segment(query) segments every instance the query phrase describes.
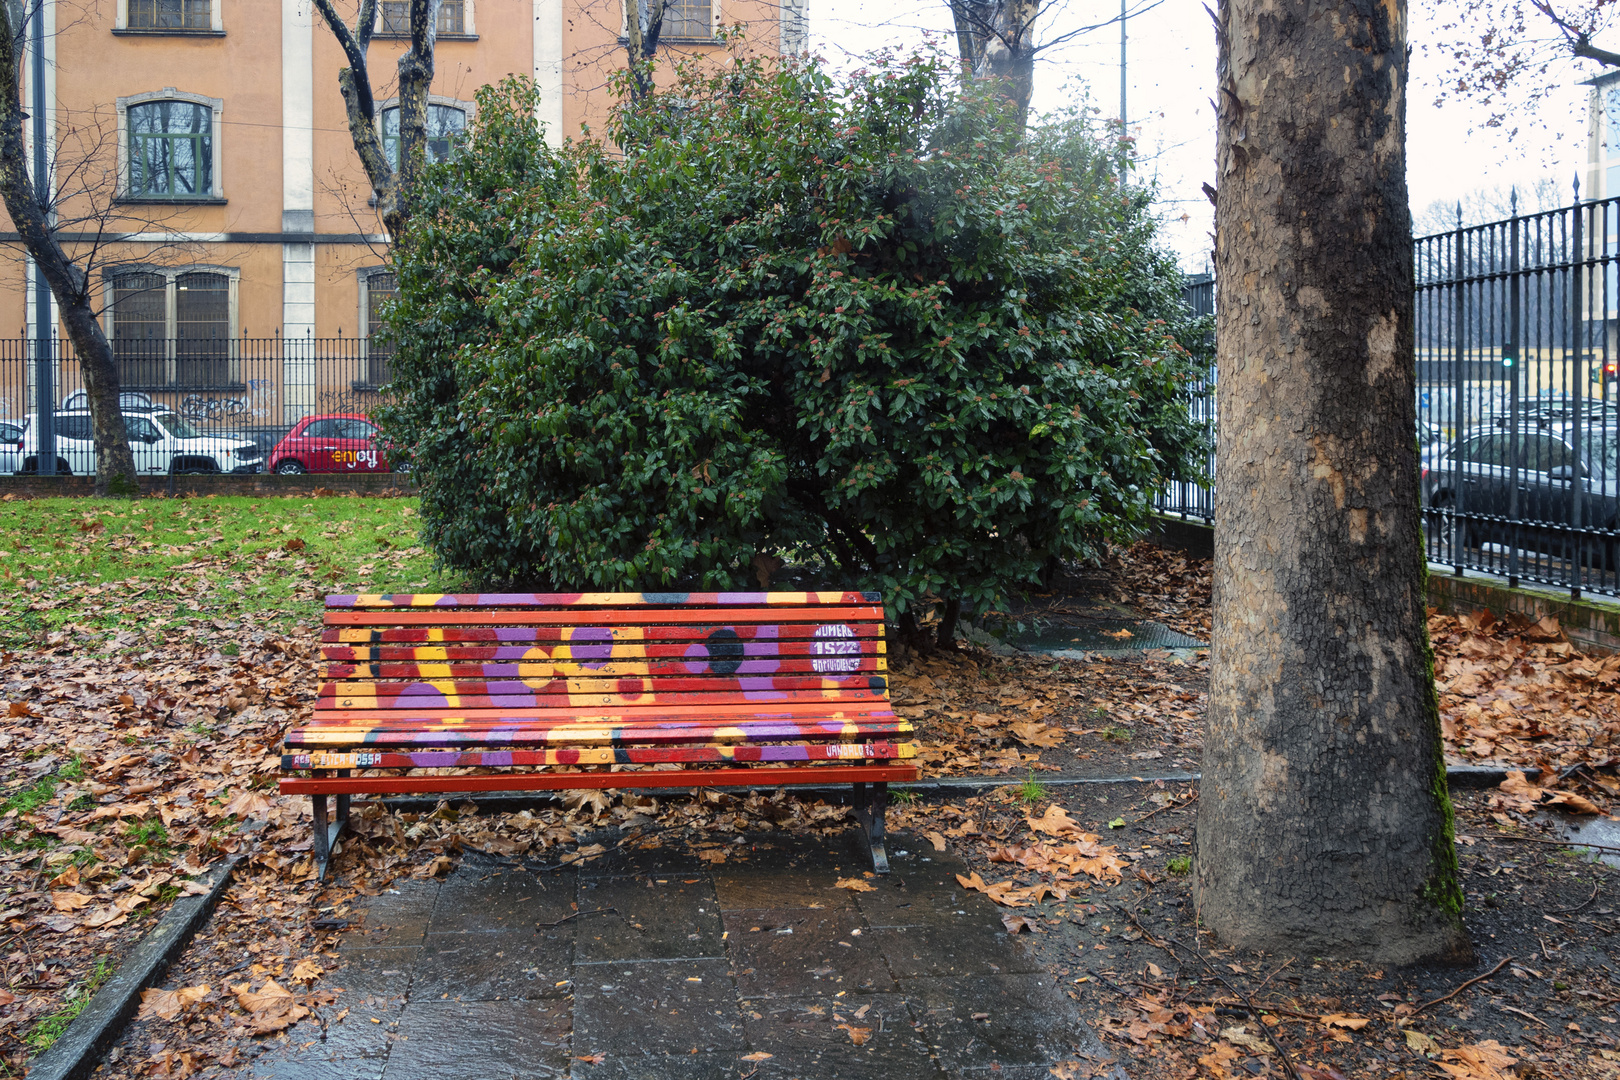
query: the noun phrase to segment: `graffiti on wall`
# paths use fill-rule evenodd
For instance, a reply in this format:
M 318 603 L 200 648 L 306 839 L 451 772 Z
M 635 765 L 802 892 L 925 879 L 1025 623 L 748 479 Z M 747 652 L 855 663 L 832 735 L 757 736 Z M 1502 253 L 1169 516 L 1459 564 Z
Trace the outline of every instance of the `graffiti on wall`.
M 376 390 L 357 390 L 351 388 L 321 391 L 317 395 L 317 411 L 324 413 L 352 413 L 368 415 L 383 401 L 381 396 Z

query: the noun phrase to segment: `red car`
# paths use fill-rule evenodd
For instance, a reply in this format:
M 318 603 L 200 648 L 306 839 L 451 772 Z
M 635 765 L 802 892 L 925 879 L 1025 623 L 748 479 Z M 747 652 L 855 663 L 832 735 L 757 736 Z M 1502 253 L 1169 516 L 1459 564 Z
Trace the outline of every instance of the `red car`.
M 309 473 L 372 472 L 391 471 L 385 455 L 377 445 L 378 427 L 362 414 L 322 414 L 303 418 L 272 449 L 269 465 L 271 472 L 286 475 Z

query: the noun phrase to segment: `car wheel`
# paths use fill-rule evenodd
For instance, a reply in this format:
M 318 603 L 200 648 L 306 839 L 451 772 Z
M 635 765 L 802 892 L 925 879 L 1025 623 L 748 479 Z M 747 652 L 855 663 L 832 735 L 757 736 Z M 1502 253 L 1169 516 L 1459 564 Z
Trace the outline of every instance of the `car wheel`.
M 299 475 L 306 472 L 304 466 L 296 460 L 292 459 L 287 459 L 278 463 L 274 468 L 274 472 L 280 475 Z
M 37 457 L 30 457 L 25 460 L 19 472 L 26 475 L 37 475 L 39 471 Z M 72 475 L 72 471 L 65 459 L 57 458 L 56 475 Z
M 1424 545 L 1429 551 L 1429 555 L 1446 554 L 1452 549 L 1452 536 L 1455 519 L 1447 512 L 1457 505 L 1450 491 L 1437 491 L 1422 512 L 1422 532 L 1424 536 Z
M 1439 558 L 1443 561 L 1451 555 L 1454 538 L 1460 545 L 1466 546 L 1466 529 L 1459 529 L 1455 517 L 1449 512 L 1454 509 L 1455 501 L 1451 492 L 1442 491 L 1434 494 L 1422 518 L 1428 555 L 1432 558 Z

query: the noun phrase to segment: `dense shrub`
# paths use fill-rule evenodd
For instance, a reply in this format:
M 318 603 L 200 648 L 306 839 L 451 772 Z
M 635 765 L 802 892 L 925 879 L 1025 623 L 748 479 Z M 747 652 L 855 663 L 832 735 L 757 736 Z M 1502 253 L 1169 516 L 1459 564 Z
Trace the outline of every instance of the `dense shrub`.
M 470 149 L 439 169 L 398 259 L 401 293 L 395 312 L 397 405 L 385 419 L 422 483 L 426 534 L 442 560 L 495 579 L 591 590 L 751 586 L 756 553 L 822 560 L 827 582 L 880 589 L 900 613 L 942 600 L 982 611 L 1047 567 L 1139 526 L 1162 479 L 1185 471 L 1196 436 L 1182 401 L 1191 339 L 1173 261 L 1155 249 L 1145 194 L 1118 188 L 1108 156 L 1075 121 L 1032 132 L 1020 146 L 1009 141 L 995 102 L 956 88 L 947 67 L 922 59 L 878 67 L 840 86 L 815 68 L 742 60 L 720 72 L 683 71 L 677 89 L 617 115 L 610 139 L 548 152 L 533 131 L 530 89 L 516 82 L 481 94 Z

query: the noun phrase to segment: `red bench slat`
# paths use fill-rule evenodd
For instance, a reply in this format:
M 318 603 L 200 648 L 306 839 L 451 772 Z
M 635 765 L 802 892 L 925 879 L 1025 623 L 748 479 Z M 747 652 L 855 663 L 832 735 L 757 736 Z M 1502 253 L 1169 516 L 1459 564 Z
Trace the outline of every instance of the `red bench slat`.
M 329 594 L 325 601 L 327 609 L 402 608 L 488 606 L 513 607 L 517 606 L 633 609 L 639 607 L 655 608 L 674 606 L 691 608 L 770 605 L 821 607 L 834 604 L 881 603 L 881 595 L 874 592 L 783 592 L 604 593 L 390 594 Z
M 601 764 L 642 764 L 720 762 L 891 760 L 916 756 L 916 743 L 873 742 L 796 745 L 750 745 L 647 747 L 592 747 L 539 750 L 468 751 L 396 751 L 314 752 L 282 755 L 282 769 L 439 768 L 542 766 Z
M 628 788 L 753 787 L 790 783 L 813 784 L 900 782 L 915 780 L 918 772 L 914 765 L 890 765 L 777 767 L 760 765 L 744 769 L 646 770 L 630 772 L 486 774 L 482 775 L 284 778 L 278 783 L 281 794 L 404 794 L 417 793 Z
M 587 667 L 576 662 L 525 661 L 479 663 L 413 660 L 409 662 L 328 662 L 321 667 L 321 678 L 332 680 L 365 677 L 375 680 L 406 679 L 422 681 L 431 679 L 518 678 L 523 679 L 592 677 L 596 678 L 629 677 L 657 679 L 662 676 L 689 676 L 694 665 L 685 660 L 666 660 L 593 663 Z M 772 659 L 776 667 L 772 674 L 817 674 L 827 667 L 825 659 Z M 847 657 L 856 673 L 886 673 L 886 661 L 878 656 Z M 739 668 L 741 675 L 752 674 Z
M 833 607 L 824 609 L 779 610 L 744 608 L 721 613 L 708 610 L 668 609 L 653 611 L 606 609 L 593 613 L 593 624 L 602 626 L 701 625 L 719 628 L 744 623 L 771 626 L 799 623 L 817 624 L 870 621 L 884 617 L 881 607 Z M 480 611 L 416 609 L 329 611 L 326 618 L 328 625 L 342 627 L 389 626 L 456 626 L 469 624 L 495 626 L 575 625 L 580 622 L 578 611 L 549 609 Z

